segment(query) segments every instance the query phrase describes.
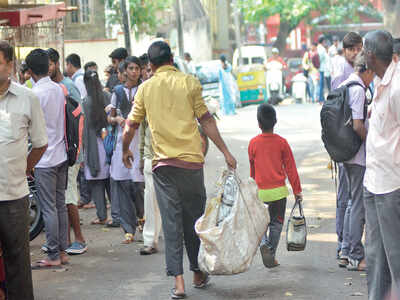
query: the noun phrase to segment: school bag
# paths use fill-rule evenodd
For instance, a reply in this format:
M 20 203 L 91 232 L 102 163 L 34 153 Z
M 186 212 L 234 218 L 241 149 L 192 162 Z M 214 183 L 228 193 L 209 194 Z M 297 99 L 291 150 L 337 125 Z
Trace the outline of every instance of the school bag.
M 319 69 L 320 67 L 320 60 L 319 55 L 316 51 L 315 53 L 313 53 L 311 57 L 311 61 L 313 65 L 316 69 Z
M 116 146 L 117 140 L 118 131 L 116 126 L 110 125 L 107 128 L 107 134 L 103 141 L 104 146 L 106 155 L 106 160 L 108 164 L 111 164 L 111 160 Z M 116 101 L 117 99 L 116 108 L 118 110 L 120 110 L 121 115 L 126 119 L 133 105 L 128 101 L 123 85 L 119 85 L 114 87 L 114 92 L 116 95 Z
M 82 142 L 84 123 L 84 117 L 82 109 L 80 104 L 76 100 L 69 96 L 67 88 L 62 84 L 60 84 L 63 89 L 65 97 L 65 107 L 64 111 L 65 127 L 65 140 L 68 163 L 69 166 L 73 166 L 76 162 L 79 154 L 82 148 Z
M 353 158 L 359 150 L 363 142 L 359 135 L 353 130 L 353 126 L 352 111 L 349 104 L 349 88 L 355 85 L 361 86 L 364 90 L 364 87 L 358 82 L 349 82 L 349 83 L 330 92 L 320 112 L 320 118 L 322 130 L 322 140 L 327 151 L 333 161 L 338 162 L 344 162 Z M 364 108 L 364 119 L 365 119 L 367 107 L 367 102 Z

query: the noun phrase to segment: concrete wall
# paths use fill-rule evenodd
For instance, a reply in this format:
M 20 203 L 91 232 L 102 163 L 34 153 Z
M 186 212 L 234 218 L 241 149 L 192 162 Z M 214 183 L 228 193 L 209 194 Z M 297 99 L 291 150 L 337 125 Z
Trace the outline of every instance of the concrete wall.
M 105 7 L 104 0 L 89 0 L 90 17 L 90 21 L 86 24 L 76 23 L 72 23 L 71 18 L 71 13 L 68 13 L 66 17 L 65 28 L 65 32 L 64 30 L 66 40 L 83 40 L 102 39 L 106 38 L 105 21 Z M 65 0 L 67 5 L 71 5 L 71 0 Z M 78 15 L 81 13 L 78 11 Z
M 78 54 L 81 58 L 83 68 L 84 64 L 90 61 L 95 61 L 99 68 L 99 75 L 101 79 L 105 79 L 104 71 L 107 66 L 111 64 L 111 60 L 108 55 L 116 48 L 118 47 L 118 39 L 105 39 L 101 40 L 81 40 L 77 41 L 73 40 L 65 40 L 65 58 L 70 54 L 74 53 Z
M 195 63 L 205 61 L 212 60 L 212 40 L 210 34 L 210 26 L 207 18 L 204 17 L 195 21 L 187 22 L 184 26 L 184 47 L 185 51 L 190 53 Z

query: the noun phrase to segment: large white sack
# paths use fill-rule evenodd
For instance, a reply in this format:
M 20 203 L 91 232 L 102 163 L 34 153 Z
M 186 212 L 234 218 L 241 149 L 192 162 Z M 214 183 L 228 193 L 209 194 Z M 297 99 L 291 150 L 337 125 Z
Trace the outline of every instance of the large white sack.
M 222 176 L 222 180 L 217 197 L 207 200 L 206 208 L 204 214 L 196 223 L 195 228 L 196 232 L 200 238 L 201 242 L 198 260 L 200 269 L 213 275 L 230 275 L 245 272 L 250 267 L 269 222 L 269 215 L 267 207 L 258 199 L 256 183 L 251 178 L 245 182 L 241 182 L 234 173 L 237 194 L 230 214 L 221 222 L 217 226 L 219 210 L 223 194 L 225 181 L 231 172 L 226 170 Z

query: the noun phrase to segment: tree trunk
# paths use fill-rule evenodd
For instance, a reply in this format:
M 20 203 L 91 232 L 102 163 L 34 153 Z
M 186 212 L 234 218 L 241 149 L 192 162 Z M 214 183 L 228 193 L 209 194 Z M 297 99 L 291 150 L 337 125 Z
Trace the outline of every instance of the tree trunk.
M 286 41 L 289 35 L 293 29 L 293 26 L 289 26 L 291 25 L 289 23 L 282 20 L 282 18 L 281 17 L 280 24 L 280 25 L 278 34 L 277 39 L 274 44 L 274 47 L 278 48 L 281 54 L 282 54 L 285 52 L 286 48 Z
M 393 37 L 398 38 L 400 37 L 400 0 L 385 0 L 383 1 L 384 11 L 384 23 L 385 29 L 389 31 L 393 36 Z

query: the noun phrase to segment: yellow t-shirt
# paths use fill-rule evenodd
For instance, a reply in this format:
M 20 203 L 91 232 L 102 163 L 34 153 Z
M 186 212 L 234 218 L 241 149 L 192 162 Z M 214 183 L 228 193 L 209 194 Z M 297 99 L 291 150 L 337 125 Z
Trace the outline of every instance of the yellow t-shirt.
M 286 185 L 283 186 L 271 189 L 259 189 L 258 192 L 258 196 L 261 201 L 266 203 L 276 201 L 285 198 L 290 194 Z
M 207 114 L 208 110 L 202 97 L 202 87 L 199 81 L 191 75 L 187 75 L 179 71 L 172 66 L 168 65 L 159 68 L 151 78 L 140 85 L 135 97 L 134 106 L 128 117 L 131 124 L 140 124 L 146 116 L 148 121 L 152 137 L 152 143 L 154 154 L 154 161 L 158 161 L 166 159 L 177 159 L 187 162 L 200 163 L 204 163 L 204 157 L 201 150 L 201 141 L 198 129 L 198 124 L 196 120 Z

